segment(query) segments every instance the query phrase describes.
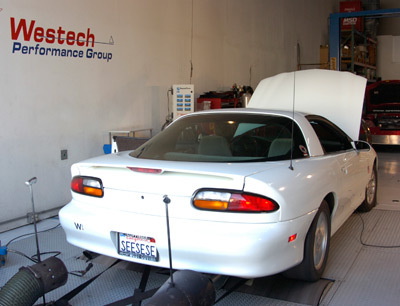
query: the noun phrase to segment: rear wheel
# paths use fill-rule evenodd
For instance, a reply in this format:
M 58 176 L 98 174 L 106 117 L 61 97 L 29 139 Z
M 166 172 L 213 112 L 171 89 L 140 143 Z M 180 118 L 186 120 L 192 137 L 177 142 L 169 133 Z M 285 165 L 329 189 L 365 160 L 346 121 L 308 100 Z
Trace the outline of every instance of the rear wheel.
M 370 179 L 366 187 L 365 195 L 365 199 L 361 205 L 359 206 L 358 210 L 362 212 L 367 212 L 371 210 L 372 208 L 376 206 L 377 200 L 377 173 L 376 166 L 374 166 L 371 175 Z
M 327 203 L 324 199 L 311 225 L 306 237 L 304 249 L 304 257 L 302 263 L 295 267 L 285 272 L 284 275 L 288 277 L 308 281 L 316 281 L 320 279 L 326 265 L 328 256 L 330 241 L 330 232 L 331 228 L 330 219 L 330 211 Z

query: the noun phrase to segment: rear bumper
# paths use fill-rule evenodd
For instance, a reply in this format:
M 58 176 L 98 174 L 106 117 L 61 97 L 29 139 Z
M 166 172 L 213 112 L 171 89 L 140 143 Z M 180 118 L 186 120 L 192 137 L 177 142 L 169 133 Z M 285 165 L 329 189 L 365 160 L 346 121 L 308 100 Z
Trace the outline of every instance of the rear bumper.
M 234 223 L 170 218 L 170 223 L 172 254 L 173 269 L 189 269 L 206 273 L 229 275 L 248 278 L 265 276 L 275 274 L 289 269 L 302 261 L 305 236 L 314 216 L 314 212 L 286 222 L 265 223 Z M 66 234 L 68 242 L 79 247 L 98 253 L 128 261 L 161 267 L 169 267 L 166 221 L 165 217 L 123 212 L 109 209 L 88 207 L 72 200 L 69 204 L 62 209 L 59 213 L 61 224 Z M 118 232 L 155 238 L 160 261 L 154 262 L 119 255 L 117 250 L 118 242 Z M 297 233 L 297 239 L 289 244 L 288 237 Z

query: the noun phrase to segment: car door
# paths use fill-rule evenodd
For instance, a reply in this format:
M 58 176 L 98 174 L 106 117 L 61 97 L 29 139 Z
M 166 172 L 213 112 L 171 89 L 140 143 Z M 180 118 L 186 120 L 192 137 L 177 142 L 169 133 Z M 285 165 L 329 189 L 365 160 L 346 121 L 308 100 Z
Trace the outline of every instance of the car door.
M 361 177 L 360 158 L 359 154 L 353 149 L 350 149 L 344 153 L 343 158 L 343 163 L 340 169 L 342 173 L 343 171 L 344 176 L 342 184 L 346 184 L 342 187 L 348 189 L 348 198 L 349 202 L 348 206 L 346 210 L 346 214 L 349 215 L 355 210 L 360 203 L 358 202 L 360 186 L 362 181 Z
M 317 135 L 319 139 L 326 156 L 333 160 L 333 167 L 337 169 L 332 170 L 334 174 L 332 177 L 338 181 L 339 190 L 337 190 L 337 196 L 338 204 L 334 215 L 333 226 L 340 226 L 356 208 L 355 205 L 359 196 L 360 182 L 360 159 L 358 153 L 353 147 L 350 138 L 341 130 L 331 122 L 322 117 L 316 116 L 308 116 L 307 118 Z
M 368 148 L 360 149 L 355 149 L 353 154 L 356 156 L 353 159 L 351 172 L 353 171 L 356 178 L 354 184 L 355 182 L 355 188 L 354 197 L 352 203 L 353 210 L 357 209 L 360 204 L 362 203 L 365 198 L 365 194 L 367 185 L 370 177 L 373 170 L 373 166 L 371 162 L 369 150 L 369 145 Z

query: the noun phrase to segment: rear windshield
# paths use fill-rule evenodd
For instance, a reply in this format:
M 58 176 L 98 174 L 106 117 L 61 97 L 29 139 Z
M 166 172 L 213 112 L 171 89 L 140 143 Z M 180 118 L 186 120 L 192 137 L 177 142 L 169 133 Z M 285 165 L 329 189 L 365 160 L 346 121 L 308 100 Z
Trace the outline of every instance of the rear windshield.
M 247 162 L 267 160 L 282 160 L 308 157 L 305 141 L 299 127 L 289 118 L 280 116 L 231 113 L 216 113 L 214 114 L 200 114 L 181 118 L 130 154 L 133 157 L 147 159 L 178 161 L 209 162 Z M 292 129 L 295 133 L 292 139 Z

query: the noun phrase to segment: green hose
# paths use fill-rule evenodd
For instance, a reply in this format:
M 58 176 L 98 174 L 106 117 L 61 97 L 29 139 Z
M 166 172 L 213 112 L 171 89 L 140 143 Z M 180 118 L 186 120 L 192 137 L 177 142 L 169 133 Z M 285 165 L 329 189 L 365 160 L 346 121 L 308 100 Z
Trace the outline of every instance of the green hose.
M 37 301 L 39 297 L 43 295 L 43 290 L 39 281 L 33 274 L 26 269 L 20 269 L 20 271 L 11 278 L 5 285 L 0 292 L 0 306 L 24 306 L 33 305 Z
M 20 268 L 19 272 L 12 277 L 4 286 L 0 291 L 0 306 L 28 306 L 32 305 L 43 295 L 63 285 L 67 282 L 68 272 L 63 262 L 59 259 L 55 257 L 51 257 L 32 266 L 24 267 Z

